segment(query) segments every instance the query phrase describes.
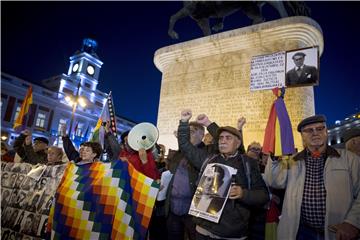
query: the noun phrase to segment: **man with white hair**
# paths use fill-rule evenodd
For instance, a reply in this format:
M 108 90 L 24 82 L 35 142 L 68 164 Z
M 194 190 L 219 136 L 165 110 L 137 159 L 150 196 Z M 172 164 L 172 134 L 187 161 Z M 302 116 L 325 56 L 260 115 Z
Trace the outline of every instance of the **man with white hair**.
M 326 117 L 323 115 L 316 115 L 303 119 L 298 125 L 297 130 L 301 135 L 305 148 L 304 150 L 292 156 L 289 162 L 273 161 L 269 160 L 266 167 L 265 176 L 268 183 L 275 188 L 286 188 L 282 212 L 278 228 L 278 239 L 282 240 L 295 239 L 301 240 L 314 239 L 343 239 L 355 239 L 359 236 L 360 222 L 360 161 L 359 157 L 349 151 L 342 149 L 336 149 L 327 145 L 328 137 L 326 122 Z

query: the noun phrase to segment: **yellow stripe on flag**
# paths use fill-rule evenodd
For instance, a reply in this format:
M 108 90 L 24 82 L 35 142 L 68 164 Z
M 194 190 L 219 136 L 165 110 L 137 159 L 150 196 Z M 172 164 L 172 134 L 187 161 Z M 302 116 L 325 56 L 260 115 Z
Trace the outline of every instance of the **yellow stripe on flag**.
M 14 129 L 15 129 L 23 124 L 23 120 L 26 114 L 28 113 L 30 105 L 33 103 L 32 88 L 32 86 L 31 85 L 27 91 L 26 95 L 22 104 L 21 107 L 19 114 L 14 123 L 13 128 Z
M 275 151 L 274 155 L 277 156 L 281 156 L 282 154 L 281 137 L 281 133 L 279 121 L 277 117 L 276 116 L 275 125 Z

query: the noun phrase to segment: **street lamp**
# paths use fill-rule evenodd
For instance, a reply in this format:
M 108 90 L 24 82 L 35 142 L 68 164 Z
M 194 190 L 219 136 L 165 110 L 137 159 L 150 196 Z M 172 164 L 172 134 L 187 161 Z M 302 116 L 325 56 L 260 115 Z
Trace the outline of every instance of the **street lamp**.
M 68 104 L 73 107 L 72 109 L 72 113 L 70 123 L 69 136 L 71 135 L 73 122 L 74 121 L 75 113 L 78 103 L 83 109 L 86 105 L 86 101 L 84 97 L 79 96 L 80 85 L 81 86 L 80 82 L 79 81 L 77 88 L 77 92 L 75 96 L 66 96 L 65 99 Z

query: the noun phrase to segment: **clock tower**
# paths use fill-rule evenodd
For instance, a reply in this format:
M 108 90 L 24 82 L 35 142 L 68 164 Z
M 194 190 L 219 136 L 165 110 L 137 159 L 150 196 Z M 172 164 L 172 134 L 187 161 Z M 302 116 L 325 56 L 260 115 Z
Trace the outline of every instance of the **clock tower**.
M 89 38 L 84 38 L 82 47 L 80 51 L 76 51 L 74 55 L 70 57 L 70 63 L 67 75 L 76 82 L 81 84 L 81 86 L 87 88 L 92 91 L 95 91 L 97 87 L 100 71 L 103 62 L 101 61 L 96 53 L 97 46 L 97 42 L 93 39 Z

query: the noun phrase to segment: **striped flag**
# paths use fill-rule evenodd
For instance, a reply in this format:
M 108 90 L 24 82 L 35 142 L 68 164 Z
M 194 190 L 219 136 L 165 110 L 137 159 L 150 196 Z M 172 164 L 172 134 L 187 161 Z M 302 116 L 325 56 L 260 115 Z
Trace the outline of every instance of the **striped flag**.
M 115 137 L 117 136 L 116 129 L 116 122 L 115 113 L 111 91 L 110 92 L 106 102 L 96 125 L 92 136 L 90 141 L 95 142 L 99 142 L 103 148 L 104 146 L 104 140 L 105 130 L 103 124 L 107 122 L 108 121 L 110 121 L 110 129 L 112 133 Z
M 55 201 L 50 212 L 47 228 L 51 235 L 51 239 L 146 239 L 146 234 L 159 188 L 159 184 L 154 180 L 137 171 L 132 165 L 118 160 L 109 163 L 95 162 L 90 164 L 78 165 L 69 162 L 55 195 Z
M 14 120 L 13 128 L 14 130 L 19 131 L 23 130 L 24 127 L 25 129 L 26 118 L 29 111 L 29 108 L 32 103 L 33 103 L 32 86 L 30 86 L 27 91 L 26 95 L 21 106 L 20 112 L 19 113 L 15 121 Z
M 284 100 L 285 88 L 280 89 L 276 88 L 272 90 L 274 94 L 277 98 L 272 105 L 267 124 L 265 131 L 264 141 L 263 146 L 263 152 L 269 154 L 267 153 L 272 153 L 276 156 L 280 156 L 289 155 L 295 153 L 294 141 L 291 123 L 286 107 Z

